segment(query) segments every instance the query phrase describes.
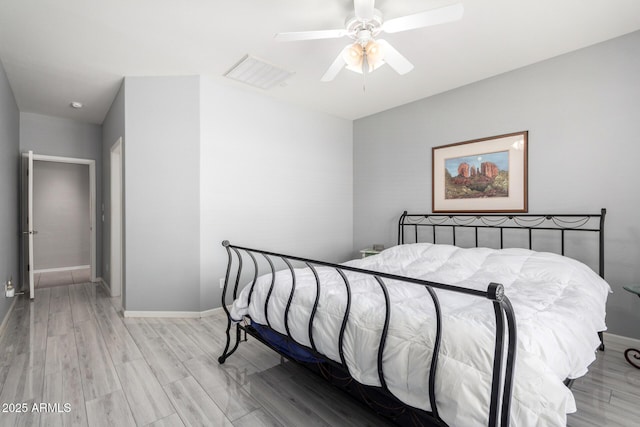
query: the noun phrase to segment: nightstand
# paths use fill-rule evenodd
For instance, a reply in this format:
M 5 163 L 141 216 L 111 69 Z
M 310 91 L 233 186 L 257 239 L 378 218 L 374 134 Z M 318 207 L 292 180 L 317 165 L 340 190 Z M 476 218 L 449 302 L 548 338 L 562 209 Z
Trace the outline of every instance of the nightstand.
M 634 348 L 630 348 L 624 351 L 625 358 L 627 362 L 636 368 L 640 370 L 640 350 Z M 636 284 L 634 285 L 624 286 L 625 290 L 640 297 L 640 285 Z
M 381 251 L 376 250 L 369 248 L 358 251 L 361 253 L 361 257 L 364 258 L 374 255 L 379 254 Z

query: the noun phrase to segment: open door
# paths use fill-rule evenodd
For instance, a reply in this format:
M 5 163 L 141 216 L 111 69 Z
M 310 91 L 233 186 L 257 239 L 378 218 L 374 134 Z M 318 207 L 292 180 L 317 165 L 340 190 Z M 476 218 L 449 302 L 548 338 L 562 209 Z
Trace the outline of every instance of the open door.
M 33 152 L 29 151 L 28 153 L 24 153 L 21 159 L 21 230 L 22 234 L 21 245 L 21 287 L 22 291 L 28 290 L 30 299 L 33 300 L 35 296 L 33 267 L 34 263 L 33 246 L 33 235 L 38 232 L 33 230 Z

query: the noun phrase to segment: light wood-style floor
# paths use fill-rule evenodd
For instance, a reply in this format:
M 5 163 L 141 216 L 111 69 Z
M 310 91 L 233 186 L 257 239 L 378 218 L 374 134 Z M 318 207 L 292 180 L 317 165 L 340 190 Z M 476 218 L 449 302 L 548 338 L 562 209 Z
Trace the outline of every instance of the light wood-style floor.
M 80 269 L 57 271 L 52 271 L 41 273 L 34 273 L 34 288 L 41 288 L 74 284 L 80 284 L 88 282 L 90 279 L 90 268 Z
M 191 425 L 248 427 L 261 426 L 384 426 L 389 424 L 294 363 L 282 362 L 279 356 L 254 340 L 242 344 L 237 352 L 223 365 L 216 363 L 224 344 L 224 312 L 202 319 L 123 319 L 116 300 L 109 298 L 101 287 L 86 283 L 39 289 L 32 304 L 25 298 L 19 299 L 0 342 L 0 404 L 26 404 L 26 413 L 0 412 L 0 426 L 187 426 Z M 600 353 L 587 376 L 575 382 L 574 390 L 579 410 L 568 418 L 570 426 L 640 426 L 640 372 L 625 363 L 621 348 L 609 343 L 606 353 Z M 41 411 L 32 411 L 34 403 L 58 404 Z

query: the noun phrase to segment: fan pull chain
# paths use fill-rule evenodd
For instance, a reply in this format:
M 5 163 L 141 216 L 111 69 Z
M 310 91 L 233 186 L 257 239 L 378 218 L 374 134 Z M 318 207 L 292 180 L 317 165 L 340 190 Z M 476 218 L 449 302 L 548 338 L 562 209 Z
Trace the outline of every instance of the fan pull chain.
M 366 93 L 366 76 L 368 73 L 368 64 L 366 52 L 363 48 L 362 74 L 363 78 L 363 84 L 362 88 L 363 90 L 363 94 Z

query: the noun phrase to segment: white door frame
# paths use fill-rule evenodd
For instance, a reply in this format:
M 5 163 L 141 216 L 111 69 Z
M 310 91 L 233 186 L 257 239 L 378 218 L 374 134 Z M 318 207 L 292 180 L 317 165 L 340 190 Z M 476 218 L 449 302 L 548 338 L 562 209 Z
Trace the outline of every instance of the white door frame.
M 90 218 L 90 271 L 91 269 L 90 279 L 92 282 L 96 282 L 96 179 L 95 160 L 88 159 L 64 157 L 45 155 L 33 154 L 33 161 L 45 161 L 61 163 L 65 163 L 85 165 L 89 166 Z M 32 170 L 30 174 L 34 174 Z M 23 155 L 27 155 L 25 152 Z
M 33 153 L 31 150 L 26 153 L 28 159 L 27 174 L 27 221 L 28 229 L 26 230 L 28 234 L 28 254 L 27 258 L 28 272 L 29 294 L 31 300 L 35 299 L 34 278 L 34 235 L 33 212 L 33 184 L 34 180 L 33 165 L 34 167 L 33 158 Z
M 123 298 L 123 259 L 122 255 L 123 241 L 123 195 L 122 152 L 122 138 L 120 137 L 112 146 L 110 152 L 110 259 L 109 264 L 111 297 L 120 297 L 121 302 Z

